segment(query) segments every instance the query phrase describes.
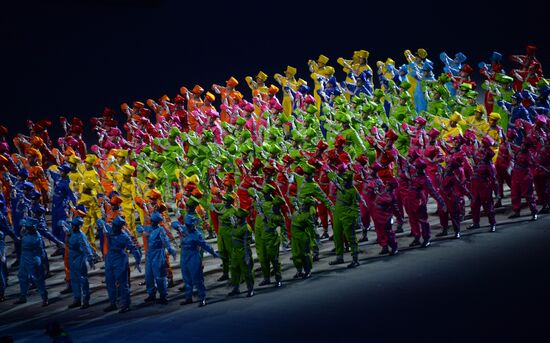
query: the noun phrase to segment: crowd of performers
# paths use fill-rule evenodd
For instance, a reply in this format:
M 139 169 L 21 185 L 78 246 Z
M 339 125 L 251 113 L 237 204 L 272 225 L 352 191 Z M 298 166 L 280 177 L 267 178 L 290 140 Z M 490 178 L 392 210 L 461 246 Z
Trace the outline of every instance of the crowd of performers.
M 54 141 L 48 134 L 52 120 L 28 121 L 29 132 L 9 140 L 7 127 L 0 126 L 0 157 L 2 191 L 0 195 L 0 300 L 4 300 L 8 274 L 18 269 L 20 296 L 16 303 L 26 303 L 29 286 L 37 288 L 45 306 L 49 304 L 45 281 L 50 274 L 44 239 L 58 246 L 53 255 L 64 256 L 66 288 L 62 293 L 73 293 L 74 301 L 69 308 L 90 306 L 88 272 L 99 260 L 105 260 L 105 282 L 111 304 L 104 311 L 129 311 L 130 299 L 128 252 L 133 254 L 137 271 L 145 259 L 146 302 L 167 303 L 167 289 L 174 284 L 169 255 L 175 260 L 179 245 L 185 304 L 192 302 L 193 289 L 197 289 L 200 307 L 206 305 L 202 261 L 204 251 L 222 259 L 223 272 L 218 281 L 229 280 L 233 288 L 230 295 L 240 294 L 240 283 L 245 283 L 248 297 L 254 295 L 254 260 L 250 245 L 254 243 L 262 274 L 260 285 L 282 285 L 280 250 L 290 250 L 297 278 L 308 278 L 319 255 L 320 239 L 332 238 L 336 257 L 329 264 L 342 264 L 347 250 L 351 255 L 350 268 L 358 266 L 358 242 L 367 240 L 367 231 L 373 223 L 381 254 L 397 254 L 396 232 L 402 232 L 406 214 L 412 235 L 410 246 L 430 246 L 431 233 L 427 210 L 428 196 L 435 200 L 442 230 L 436 236 L 452 235 L 459 239 L 468 197 L 472 216 L 471 229 L 480 227 L 481 206 L 487 217 L 490 231 L 495 231 L 495 207 L 500 207 L 505 183 L 511 189 L 512 217 L 519 217 L 524 198 L 533 219 L 549 211 L 550 147 L 548 143 L 549 83 L 531 45 L 524 54 L 506 57 L 517 68 L 505 72 L 502 55 L 496 52 L 477 66 L 485 81 L 479 86 L 472 79 L 474 70 L 463 53 L 439 55 L 444 70 L 437 75 L 425 49 L 404 52 L 406 63 L 399 66 L 394 60 L 378 61 L 374 72 L 368 64 L 369 51 L 355 51 L 351 59 L 338 58 L 336 63 L 344 69 L 346 80 L 337 81 L 328 57 L 323 55 L 307 62 L 311 79 L 297 78 L 297 69 L 289 66 L 270 83 L 265 72 L 244 79 L 252 93 L 245 96 L 238 80 L 231 76 L 224 85 L 183 87 L 176 96 L 121 105 L 122 114 L 109 108 L 86 124 L 78 118 L 59 118 L 65 134 Z M 97 144 L 89 145 L 81 138 L 85 127 L 97 133 Z M 10 235 L 16 253 L 7 255 L 5 240 Z M 216 251 L 205 241 L 217 237 Z M 6 256 L 15 256 L 9 267 Z M 45 218 L 51 212 L 51 226 Z

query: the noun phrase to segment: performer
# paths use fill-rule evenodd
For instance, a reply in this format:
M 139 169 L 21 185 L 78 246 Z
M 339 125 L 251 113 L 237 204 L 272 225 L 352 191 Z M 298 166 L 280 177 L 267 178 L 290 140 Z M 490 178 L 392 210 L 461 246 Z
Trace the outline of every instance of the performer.
M 245 80 L 252 91 L 252 97 L 261 97 L 262 93 L 264 94 L 267 93 L 267 89 L 268 89 L 265 84 L 267 80 L 268 76 L 263 71 L 259 71 L 254 80 L 251 76 L 247 76 L 246 75 Z
M 283 113 L 286 115 L 291 115 L 293 111 L 293 105 L 292 92 L 296 92 L 298 85 L 295 76 L 297 71 L 295 67 L 287 66 L 284 76 L 277 74 L 274 75 L 275 80 L 280 84 L 284 92 L 282 104 L 283 108 Z
M 229 279 L 229 274 L 231 262 L 232 240 L 231 234 L 233 225 L 232 218 L 234 217 L 237 210 L 234 205 L 235 201 L 235 195 L 230 192 L 223 195 L 223 204 L 211 204 L 211 210 L 218 214 L 219 222 L 219 230 L 217 238 L 218 252 L 222 261 L 222 274 L 216 281 L 224 281 Z
M 511 188 L 511 173 L 513 165 L 512 164 L 512 143 L 517 136 L 517 132 L 513 129 L 508 129 L 505 139 L 504 136 L 498 148 L 498 153 L 497 158 L 495 164 L 496 174 L 498 186 L 497 195 L 497 200 L 494 207 L 502 207 L 502 199 L 504 196 L 504 182 Z
M 538 114 L 536 117 L 534 126 L 529 129 L 527 134 L 534 143 L 533 149 L 532 147 L 531 150 L 535 156 L 536 166 L 532 172 L 534 185 L 537 196 L 537 203 L 542 206 L 540 213 L 546 213 L 550 212 L 550 175 L 548 167 L 550 166 L 550 156 L 548 153 L 550 150 L 548 136 L 547 116 Z
M 84 310 L 89 307 L 90 294 L 87 263 L 88 263 L 91 270 L 95 269 L 93 251 L 86 237 L 85 233 L 81 231 L 84 221 L 80 216 L 74 216 L 69 224 L 64 222 L 60 223 L 65 227 L 68 238 L 69 260 L 70 275 L 73 294 L 73 303 L 68 306 L 68 308 L 74 308 L 79 307 Z
M 21 237 L 15 233 L 14 229 L 10 222 L 8 210 L 3 199 L 3 194 L 2 196 L 0 192 L 0 230 L 4 237 L 10 236 L 13 242 L 16 254 L 16 260 L 20 261 L 19 260 L 21 255 Z
M 197 289 L 199 300 L 199 307 L 206 306 L 206 293 L 204 283 L 204 278 L 202 268 L 202 255 L 200 249 L 208 252 L 215 257 L 220 257 L 204 239 L 200 230 L 196 229 L 195 224 L 198 220 L 195 215 L 186 215 L 184 221 L 185 228 L 182 228 L 178 221 L 173 222 L 172 227 L 180 232 L 181 236 L 181 247 L 182 247 L 180 260 L 182 275 L 185 285 L 185 299 L 180 305 L 190 304 L 192 301 L 193 288 Z
M 58 167 L 59 174 L 48 169 L 48 175 L 52 178 L 53 182 L 52 213 L 52 232 L 59 240 L 63 241 L 65 240 L 63 228 L 59 227 L 58 222 L 67 220 L 67 210 L 71 205 L 76 207 L 77 200 L 73 192 L 70 187 L 70 180 L 68 175 L 71 169 L 68 163 L 64 163 Z
M 311 73 L 311 77 L 314 82 L 314 86 L 313 93 L 315 101 L 315 106 L 317 110 L 317 113 L 319 113 L 321 106 L 322 102 L 318 92 L 321 88 L 321 81 L 327 78 L 328 72 L 327 68 L 333 68 L 327 65 L 329 58 L 321 54 L 316 61 L 310 59 L 308 62 L 309 69 Z
M 227 295 L 232 296 L 240 294 L 239 286 L 244 278 L 247 288 L 247 297 L 251 297 L 254 296 L 254 279 L 253 266 L 254 262 L 250 245 L 251 243 L 252 232 L 250 226 L 247 222 L 248 211 L 240 207 L 235 213 L 231 236 L 232 236 L 231 267 L 231 283 L 234 289 Z
M 291 244 L 292 260 L 297 271 L 293 278 L 309 278 L 311 275 L 313 261 L 311 249 L 312 243 L 311 231 L 314 227 L 315 203 L 316 203 L 314 198 L 310 196 L 302 198 L 301 204 L 294 212 L 292 218 L 292 246 Z
M 222 104 L 225 105 L 225 110 L 223 107 L 220 116 L 220 121 L 222 122 L 229 123 L 231 115 L 227 108 L 231 108 L 236 103 L 236 99 L 240 98 L 242 100 L 243 96 L 240 92 L 236 90 L 236 87 L 239 83 L 236 78 L 232 76 L 226 82 L 226 86 L 224 87 L 216 84 L 212 85 L 212 89 L 218 94 L 220 94 Z
M 136 233 L 135 210 L 135 199 L 137 195 L 136 186 L 135 181 L 133 175 L 135 171 L 135 167 L 134 167 L 129 164 L 126 164 L 121 167 L 120 173 L 117 178 L 118 189 L 117 190 L 120 195 L 122 202 L 121 206 L 124 216 L 127 221 L 127 225 L 131 233 L 135 237 L 137 237 Z
M 464 185 L 464 184 L 457 174 L 460 174 L 459 168 L 461 168 L 460 163 L 456 158 L 451 158 L 447 163 L 447 167 L 442 178 L 440 192 L 446 204 L 447 211 L 440 210 L 440 216 L 442 227 L 442 231 L 435 236 L 439 237 L 448 235 L 448 221 L 450 216 L 452 226 L 454 231 L 454 238 L 460 238 L 460 223 L 462 215 L 464 212 L 463 205 L 464 207 L 463 197 L 466 196 L 471 197 L 469 190 Z
M 0 303 L 5 301 L 5 290 L 7 286 L 7 265 L 5 240 L 4 239 L 5 235 L 4 235 L 3 231 L 0 231 Z
M 284 202 L 280 196 L 275 196 L 276 188 L 270 184 L 265 184 L 262 190 L 263 200 L 256 195 L 256 200 L 254 204 L 257 213 L 254 230 L 255 234 L 255 245 L 263 276 L 263 280 L 258 285 L 262 286 L 270 284 L 271 266 L 275 272 L 276 286 L 280 288 L 282 279 L 281 272 L 281 265 L 279 261 L 279 253 L 280 239 L 278 229 L 284 228 L 284 217 L 282 216 L 280 207 Z
M 56 255 L 62 255 L 64 251 L 64 243 L 58 239 L 48 230 L 48 226 L 46 220 L 46 211 L 44 207 L 41 202 L 41 193 L 35 190 L 33 190 L 30 196 L 31 200 L 30 217 L 37 221 L 36 229 L 43 238 L 47 238 L 50 242 L 56 245 Z M 52 276 L 50 272 L 50 268 L 49 261 L 47 254 L 43 256 L 43 260 L 46 274 L 45 278 Z
M 513 214 L 507 218 L 516 218 L 520 217 L 521 203 L 521 199 L 525 198 L 528 206 L 531 212 L 531 220 L 536 221 L 538 218 L 538 211 L 533 194 L 533 180 L 532 169 L 537 165 L 530 150 L 534 145 L 533 141 L 526 136 L 520 146 L 512 146 L 513 155 L 513 167 L 511 177 L 511 194 Z
M 118 313 L 124 313 L 130 310 L 130 305 L 129 268 L 127 249 L 133 254 L 135 261 L 135 267 L 137 271 L 141 273 L 141 251 L 134 243 L 131 237 L 123 228 L 126 224 L 125 220 L 121 216 L 117 215 L 109 225 L 102 221 L 98 221 L 98 227 L 101 227 L 107 237 L 108 245 L 108 251 L 105 260 L 105 274 L 106 284 L 110 305 L 103 312 L 109 312 L 117 310 L 117 293 L 119 294 L 121 307 Z
M 494 152 L 491 148 L 495 141 L 489 136 L 485 136 L 482 141 L 482 146 L 479 148 L 474 157 L 474 172 L 471 185 L 472 193 L 472 201 L 471 206 L 473 223 L 469 227 L 469 229 L 479 228 L 480 214 L 480 208 L 482 204 L 484 209 L 487 214 L 490 225 L 490 231 L 494 232 L 496 228 L 496 224 L 493 197 L 493 191 L 497 191 L 496 177 L 496 173 L 493 161 Z
M 521 92 L 515 92 L 511 97 L 510 102 L 502 100 L 498 100 L 497 104 L 506 111 L 509 122 L 507 123 L 507 127 L 518 131 L 517 136 L 514 143 L 517 145 L 520 145 L 523 137 L 522 133 L 516 127 L 516 120 L 520 119 L 524 120 L 530 123 L 532 122 L 531 117 L 527 109 L 523 106 L 522 101 L 525 98 Z
M 349 171 L 344 171 L 341 176 L 341 182 L 337 179 L 332 180 L 338 189 L 334 209 L 334 216 L 335 220 L 333 230 L 336 256 L 335 260 L 329 262 L 330 266 L 344 263 L 343 253 L 344 247 L 343 238 L 347 241 L 351 249 L 352 261 L 347 267 L 352 268 L 359 266 L 358 257 L 358 246 L 355 232 L 357 223 L 359 216 L 359 203 L 361 199 L 358 192 L 353 183 L 353 173 Z
M 392 217 L 395 215 L 402 223 L 402 215 L 399 209 L 397 199 L 394 192 L 398 185 L 397 179 L 390 180 L 385 186 L 380 178 L 374 177 L 367 182 L 366 189 L 366 201 L 372 217 L 377 235 L 377 240 L 382 249 L 378 255 L 390 254 L 392 256 L 398 253 L 398 247 L 394 232 L 392 228 Z M 391 249 L 391 252 L 388 248 L 388 245 Z
M 437 202 L 441 210 L 447 211 L 446 205 L 441 197 L 434 188 L 429 179 L 424 172 L 427 165 L 422 159 L 418 159 L 413 163 L 416 170 L 416 175 L 412 176 L 406 200 L 409 210 L 407 212 L 409 216 L 409 221 L 414 239 L 409 246 L 413 247 L 419 245 L 426 247 L 431 244 L 430 240 L 431 236 L 426 205 L 427 205 L 427 194 L 431 195 Z M 420 237 L 422 233 L 423 242 L 420 244 Z
M 159 225 L 163 220 L 162 214 L 155 212 L 151 216 L 151 225 L 143 227 L 140 225 L 137 229 L 137 233 L 145 233 L 147 241 L 146 264 L 145 277 L 148 296 L 144 301 L 150 303 L 155 301 L 159 304 L 165 305 L 168 304 L 167 295 L 167 272 L 166 251 L 176 259 L 176 252 L 169 240 L 163 227 Z M 158 290 L 159 298 L 157 301 L 156 294 Z
M 307 163 L 303 166 L 303 172 L 305 173 L 304 177 L 300 185 L 297 190 L 297 198 L 301 203 L 305 199 L 311 197 L 321 202 L 326 206 L 332 211 L 334 207 L 333 203 L 330 200 L 320 187 L 313 179 L 313 175 L 316 169 L 315 167 Z M 315 231 L 313 226 L 308 227 L 309 232 L 312 237 L 313 251 L 313 261 L 317 261 L 319 258 L 319 245 L 320 237 Z
M 92 179 L 86 179 L 83 184 L 82 191 L 80 198 L 76 204 L 79 205 L 83 208 L 86 213 L 85 217 L 83 219 L 82 231 L 86 234 L 87 240 L 90 244 L 91 248 L 93 249 L 94 255 L 98 257 L 96 250 L 97 250 L 95 242 L 96 236 L 96 221 L 102 217 L 101 208 L 97 199 L 93 192 L 98 186 L 96 182 Z
M 37 287 L 42 300 L 42 307 L 49 305 L 48 296 L 45 283 L 44 276 L 45 275 L 42 262 L 45 254 L 44 244 L 40 235 L 36 229 L 37 221 L 31 218 L 26 217 L 21 220 L 20 226 L 22 227 L 21 256 L 21 261 L 19 267 L 18 277 L 20 286 L 20 292 L 19 299 L 13 304 L 22 304 L 27 302 L 27 295 L 30 282 L 34 283 Z

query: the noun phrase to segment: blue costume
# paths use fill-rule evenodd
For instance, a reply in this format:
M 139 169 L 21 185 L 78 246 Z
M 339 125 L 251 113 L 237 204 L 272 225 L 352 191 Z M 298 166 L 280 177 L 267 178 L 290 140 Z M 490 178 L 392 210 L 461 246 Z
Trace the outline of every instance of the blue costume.
M 501 68 L 502 66 L 500 65 L 502 58 L 502 54 L 498 52 L 494 51 L 493 51 L 491 56 L 490 63 L 488 64 L 484 62 L 479 62 L 478 65 L 479 69 L 486 69 L 488 73 L 496 73 L 494 72 L 506 74 L 505 73 L 505 71 Z M 496 65 L 500 67 L 497 71 L 493 67 L 493 65 Z
M 40 233 L 42 237 L 46 238 L 53 243 L 60 249 L 64 249 L 64 243 L 52 234 L 48 229 L 45 215 L 46 211 L 40 202 L 41 193 L 35 190 L 31 195 L 31 202 L 32 200 L 31 209 L 31 216 L 38 221 L 37 228 L 38 232 Z
M 53 237 L 55 243 L 59 246 L 58 242 L 64 246 L 64 244 L 60 242 L 52 236 L 47 229 L 47 226 L 45 216 L 45 210 L 42 205 L 36 202 L 33 197 L 31 208 L 31 218 L 36 219 L 36 229 L 41 236 L 48 238 L 51 242 Z M 50 273 L 50 266 L 48 256 L 45 252 L 42 258 L 44 260 L 42 261 L 44 272 L 47 277 Z M 40 197 L 40 193 L 34 190 L 31 196 L 32 198 L 36 192 Z M 44 251 L 46 251 L 45 243 L 43 238 L 42 242 Z
M 21 238 L 17 235 L 15 233 L 9 221 L 8 216 L 7 209 L 4 201 L 0 199 L 0 232 L 2 232 L 4 236 L 10 236 L 14 242 L 14 246 L 16 251 L 17 259 L 19 260 L 21 253 Z M 2 197 L 3 199 L 3 194 Z
M 550 86 L 547 85 L 540 88 L 539 92 L 539 96 L 536 100 L 536 105 L 537 111 L 538 113 L 548 115 L 550 112 L 550 102 L 549 98 L 550 92 Z
M 333 97 L 335 97 L 342 94 L 342 93 L 338 85 L 337 79 L 333 76 L 327 80 L 325 85 L 322 90 L 318 90 L 318 94 L 320 95 L 323 100 L 323 101 L 329 103 L 332 107 L 333 101 Z
M 181 236 L 181 254 L 180 263 L 183 279 L 185 283 L 185 294 L 186 302 L 190 303 L 192 298 L 193 288 L 197 289 L 198 295 L 202 305 L 206 304 L 204 301 L 206 296 L 202 268 L 202 262 L 201 249 L 216 257 L 220 257 L 209 244 L 204 239 L 200 231 L 196 229 L 195 225 L 196 221 L 196 217 L 192 215 L 186 215 L 185 220 L 185 225 L 183 228 L 177 221 L 172 224 L 172 227 L 180 232 Z
M 417 114 L 419 114 L 427 110 L 427 101 L 425 93 L 423 88 L 424 86 L 422 81 L 434 81 L 435 79 L 432 71 L 433 69 L 433 63 L 431 62 L 425 61 L 422 67 L 422 75 L 418 72 L 416 72 L 412 75 L 417 79 L 416 86 L 414 92 L 414 99 L 415 107 Z
M 36 285 L 43 300 L 43 305 L 47 305 L 48 296 L 45 284 L 43 264 L 43 257 L 46 253 L 43 247 L 44 246 L 42 238 L 36 230 L 37 221 L 31 218 L 25 218 L 21 220 L 20 227 L 25 228 L 22 230 L 21 253 L 21 262 L 19 268 L 18 276 L 20 285 L 20 299 L 15 303 L 25 303 L 30 282 L 32 281 Z
M 400 86 L 403 81 L 407 81 L 407 75 L 409 71 L 408 69 L 408 65 L 406 64 L 402 64 L 404 65 L 401 65 L 397 73 L 394 77 L 393 80 L 396 84 L 398 86 Z
M 0 192 L 0 202 L 2 207 L 0 207 L 0 213 L 5 214 L 3 215 L 8 215 L 8 210 L 5 206 L 5 197 L 3 192 Z
M 440 55 L 440 59 L 443 63 L 445 65 L 443 69 L 445 73 L 450 74 L 453 76 L 458 76 L 463 64 L 467 59 L 465 55 L 461 52 L 456 53 L 454 59 L 451 59 L 444 51 Z M 454 87 L 452 82 L 448 82 L 445 84 L 451 95 L 453 98 L 456 94 L 456 90 Z
M 69 250 L 69 264 L 71 284 L 74 300 L 72 307 L 80 306 L 81 298 L 85 307 L 89 306 L 90 292 L 89 287 L 87 261 L 92 269 L 94 269 L 92 248 L 88 242 L 85 234 L 79 229 L 83 224 L 83 219 L 80 217 L 74 217 L 71 221 L 72 230 L 68 232 L 69 236 L 67 242 Z
M 4 293 L 7 286 L 7 263 L 6 259 L 4 234 L 1 230 L 0 233 L 0 302 L 4 301 Z
M 389 80 L 384 73 L 380 72 L 379 74 L 378 72 L 378 81 L 381 89 L 383 89 L 388 90 L 390 87 Z
M 537 95 L 527 90 L 522 90 L 521 93 L 523 99 L 522 104 L 526 103 L 524 102 L 528 102 L 527 106 L 524 105 L 528 113 L 531 122 L 534 122 L 537 115 L 538 114 L 540 113 L 537 108 L 536 105 L 538 99 Z
M 369 70 L 364 70 L 360 75 L 356 76 L 349 76 L 354 78 L 357 80 L 361 80 L 360 85 L 356 83 L 357 84 L 348 83 L 344 81 L 341 83 L 341 87 L 346 89 L 354 95 L 358 96 L 361 94 L 365 94 L 370 97 L 373 95 L 374 90 L 371 82 L 372 72 Z M 352 73 L 349 74 L 353 75 Z
M 70 180 L 67 174 L 71 169 L 68 164 L 64 164 L 59 167 L 59 170 L 64 174 L 59 174 L 49 171 L 49 175 L 53 180 L 52 215 L 52 232 L 59 240 L 64 241 L 65 234 L 63 228 L 59 227 L 58 223 L 67 219 L 67 209 L 70 205 L 71 202 L 74 206 L 77 202 L 73 192 L 70 187 Z
M 160 303 L 165 304 L 167 295 L 167 277 L 166 254 L 166 249 L 175 259 L 176 252 L 172 246 L 164 229 L 159 223 L 163 220 L 162 215 L 155 211 L 150 218 L 152 225 L 144 227 L 138 226 L 138 233 L 145 233 L 147 241 L 146 264 L 145 276 L 147 292 L 149 296 L 146 300 L 146 302 L 155 300 L 157 289 L 160 297 Z
M 510 113 L 508 127 L 513 129 L 518 133 L 514 144 L 520 145 L 522 141 L 523 137 L 521 130 L 517 130 L 515 126 L 516 119 L 522 119 L 528 122 L 532 123 L 531 117 L 528 111 L 522 104 L 523 97 L 522 93 L 518 92 L 511 96 L 516 101 L 516 105 L 512 105 L 512 103 L 502 100 L 498 101 L 498 105 L 503 108 Z
M 334 102 L 333 98 L 342 94 L 342 93 L 338 85 L 337 79 L 333 76 L 327 80 L 322 89 L 320 89 L 317 91 L 321 98 L 323 102 L 327 103 L 328 105 L 332 107 Z M 320 120 L 320 127 L 323 137 L 326 138 L 327 132 L 324 126 L 325 120 Z M 325 116 L 328 114 L 324 112 L 323 106 L 321 106 L 320 116 Z
M 127 232 L 122 230 L 126 222 L 122 217 L 117 215 L 110 226 L 100 219 L 97 224 L 98 228 L 102 229 L 107 237 L 108 243 L 108 251 L 105 258 L 105 274 L 107 290 L 110 302 L 110 306 L 104 310 L 108 311 L 116 309 L 117 293 L 117 283 L 119 288 L 120 301 L 123 313 L 129 308 L 130 302 L 130 292 L 128 274 L 129 265 L 127 249 L 133 254 L 136 264 L 136 268 L 141 271 L 139 265 L 141 262 L 141 252 L 136 246 Z
M 18 235 L 20 234 L 20 221 L 28 214 L 25 212 L 24 201 L 24 188 L 32 185 L 31 190 L 34 189 L 34 185 L 30 182 L 26 181 L 29 175 L 27 169 L 21 168 L 18 173 L 18 178 L 15 177 L 8 173 L 4 173 L 8 178 L 10 182 L 11 188 L 11 198 L 12 220 L 13 225 L 15 233 Z

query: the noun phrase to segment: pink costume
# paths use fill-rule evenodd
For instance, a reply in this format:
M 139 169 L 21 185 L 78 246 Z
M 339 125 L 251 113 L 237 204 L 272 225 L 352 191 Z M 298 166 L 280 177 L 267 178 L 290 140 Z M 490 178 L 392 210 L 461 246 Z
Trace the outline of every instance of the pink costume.
M 423 240 L 422 246 L 428 246 L 431 236 L 430 226 L 428 221 L 427 204 L 427 194 L 431 195 L 434 198 L 441 208 L 445 209 L 444 201 L 434 188 L 431 182 L 424 172 L 427 164 L 421 159 L 417 159 L 414 163 L 416 170 L 416 175 L 412 176 L 412 178 L 408 190 L 406 201 L 408 209 L 409 221 L 414 239 L 410 246 L 420 245 L 420 237 L 422 234 Z
M 452 158 L 448 163 L 447 168 L 443 176 L 440 191 L 447 207 L 447 211 L 440 211 L 440 222 L 443 229 L 442 235 L 446 235 L 448 228 L 448 220 L 450 219 L 455 233 L 455 237 L 459 238 L 460 226 L 460 219 L 464 211 L 463 207 L 464 205 L 463 196 L 470 196 L 470 193 L 461 180 L 459 176 L 457 176 L 456 170 L 460 168 L 460 162 Z
M 367 186 L 366 199 L 375 228 L 379 245 L 384 249 L 381 253 L 387 252 L 388 244 L 394 252 L 397 248 L 397 243 L 395 237 L 395 233 L 392 228 L 392 218 L 395 214 L 398 218 L 401 216 L 393 189 L 389 188 L 385 189 L 384 185 L 381 179 L 377 177 L 369 180 Z M 395 179 L 389 182 L 393 182 L 397 186 Z
M 538 212 L 533 194 L 533 179 L 532 170 L 537 165 L 531 152 L 530 148 L 534 145 L 532 141 L 529 137 L 525 137 L 521 146 L 522 147 L 512 146 L 514 164 L 511 176 L 511 191 L 512 209 L 514 213 L 512 217 L 518 217 L 521 209 L 521 199 L 525 198 L 530 209 L 534 220 Z
M 471 202 L 472 222 L 472 227 L 479 227 L 480 217 L 480 209 L 482 205 L 491 226 L 491 231 L 494 231 L 494 227 L 496 223 L 493 199 L 493 192 L 497 189 L 496 180 L 496 172 L 493 163 L 494 152 L 491 149 L 492 144 L 494 144 L 494 140 L 489 136 L 483 137 L 483 143 L 474 156 L 474 167 L 471 185 L 471 190 L 472 198 Z
M 501 200 L 504 195 L 504 182 L 511 188 L 512 153 L 511 144 L 510 142 L 514 141 L 517 135 L 515 130 L 510 128 L 507 133 L 507 139 L 502 141 L 499 146 L 498 153 L 495 165 L 497 182 L 498 183 L 497 198 L 497 202 L 496 206 L 499 207 L 501 206 Z

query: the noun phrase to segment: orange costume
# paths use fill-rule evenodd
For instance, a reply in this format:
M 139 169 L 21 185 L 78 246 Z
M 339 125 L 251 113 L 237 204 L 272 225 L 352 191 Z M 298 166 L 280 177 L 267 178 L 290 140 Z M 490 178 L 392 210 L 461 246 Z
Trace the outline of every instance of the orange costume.
M 198 85 L 195 85 L 192 91 L 190 92 L 184 87 L 180 88 L 180 92 L 185 98 L 186 96 L 187 104 L 188 117 L 187 121 L 190 128 L 194 131 L 196 131 L 198 124 L 198 122 L 191 112 L 198 109 L 203 106 L 203 101 L 200 96 L 204 91 L 204 89 Z
M 230 123 L 230 116 L 227 109 L 231 107 L 243 99 L 243 95 L 238 91 L 234 88 L 240 83 L 233 77 L 230 77 L 226 82 L 227 86 L 223 87 L 218 85 L 213 85 L 212 89 L 218 94 L 220 94 L 221 102 L 224 105 L 221 110 L 220 117 L 221 122 Z

